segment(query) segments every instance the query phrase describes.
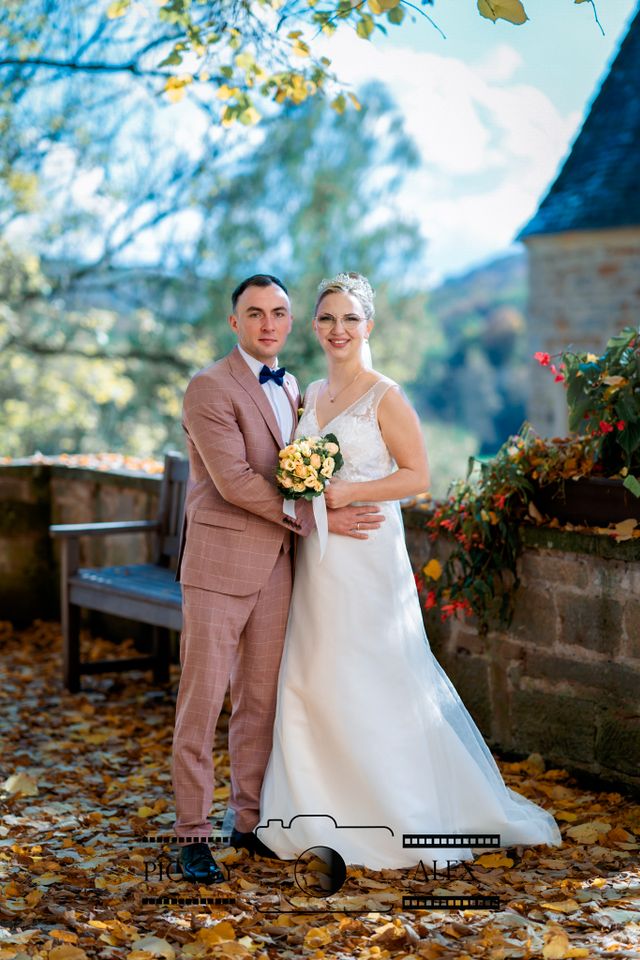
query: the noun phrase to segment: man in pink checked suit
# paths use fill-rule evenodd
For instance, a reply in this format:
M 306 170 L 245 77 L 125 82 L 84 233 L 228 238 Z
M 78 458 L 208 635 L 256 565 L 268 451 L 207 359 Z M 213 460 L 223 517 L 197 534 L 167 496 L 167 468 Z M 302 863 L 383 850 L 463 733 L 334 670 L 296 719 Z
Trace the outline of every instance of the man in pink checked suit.
M 195 882 L 215 883 L 225 880 L 211 853 L 207 841 L 212 828 L 208 818 L 214 791 L 213 750 L 215 731 L 229 682 L 232 706 L 228 733 L 231 774 L 230 807 L 235 811 L 235 826 L 229 843 L 263 856 L 276 857 L 252 831 L 259 821 L 260 788 L 271 750 L 278 676 L 292 587 L 293 534 L 307 536 L 315 527 L 311 503 L 305 500 L 285 501 L 274 482 L 279 450 L 289 442 L 296 427 L 300 396 L 295 378 L 276 363 L 293 324 L 287 288 L 275 276 L 258 274 L 243 281 L 234 291 L 229 322 L 239 341 L 229 355 L 195 374 L 184 396 L 183 424 L 187 437 L 190 471 L 181 548 L 176 577 L 182 583 L 183 617 L 180 652 L 182 670 L 178 694 L 173 745 L 172 772 L 176 809 L 174 831 L 180 842 L 180 862 L 184 877 Z M 384 518 L 375 506 L 350 506 L 328 512 L 330 532 L 353 537 L 357 523 L 361 531 L 377 529 Z

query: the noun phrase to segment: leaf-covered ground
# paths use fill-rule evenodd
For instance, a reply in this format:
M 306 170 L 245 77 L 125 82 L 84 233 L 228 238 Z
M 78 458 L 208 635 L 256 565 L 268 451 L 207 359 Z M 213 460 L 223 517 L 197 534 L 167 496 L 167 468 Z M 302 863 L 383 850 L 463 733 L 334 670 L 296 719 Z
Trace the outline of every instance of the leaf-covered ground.
M 521 763 L 499 763 L 507 784 L 554 813 L 566 841 L 561 848 L 515 848 L 480 855 L 469 872 L 461 865 L 436 878 L 419 871 L 373 871 L 350 868 L 346 882 L 332 900 L 305 900 L 293 876 L 293 863 L 262 860 L 225 847 L 215 854 L 229 872 L 229 881 L 209 888 L 181 882 L 171 863 L 176 848 L 165 846 L 170 877 L 150 875 L 162 847 L 142 840 L 146 835 L 170 834 L 174 816 L 169 762 L 179 669 L 173 666 L 170 684 L 158 689 L 147 673 L 85 675 L 81 694 L 65 693 L 60 677 L 61 643 L 58 625 L 38 623 L 20 633 L 0 623 L 3 743 L 0 764 L 0 960 L 27 957 L 80 960 L 86 957 L 122 958 L 289 957 L 424 958 L 504 958 L 640 957 L 640 805 L 621 793 L 587 791 L 563 770 L 547 769 L 536 754 Z M 499 910 L 402 910 L 403 894 L 498 895 Z M 217 783 L 212 819 L 223 816 L 228 795 L 228 758 L 223 714 L 216 744 Z M 199 904 L 143 902 L 145 897 L 217 897 L 230 902 Z M 128 648 L 94 640 L 91 656 L 123 655 Z

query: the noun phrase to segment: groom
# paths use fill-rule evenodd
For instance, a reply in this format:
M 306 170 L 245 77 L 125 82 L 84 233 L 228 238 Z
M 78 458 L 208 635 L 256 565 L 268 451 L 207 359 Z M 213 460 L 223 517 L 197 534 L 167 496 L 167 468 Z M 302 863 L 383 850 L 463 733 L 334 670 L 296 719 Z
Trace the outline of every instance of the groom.
M 292 586 L 292 534 L 307 536 L 315 527 L 311 502 L 305 500 L 285 501 L 274 484 L 279 450 L 289 442 L 296 427 L 300 397 L 296 379 L 276 364 L 292 326 L 291 306 L 285 285 L 275 276 L 258 274 L 244 280 L 232 294 L 232 313 L 228 320 L 239 341 L 229 355 L 193 376 L 184 396 L 183 425 L 187 438 L 190 474 L 177 576 L 182 585 L 183 626 L 180 648 L 181 671 L 173 744 L 172 776 L 176 807 L 175 834 L 180 840 L 180 863 L 185 877 L 195 882 L 216 883 L 225 879 L 211 854 L 207 840 L 212 829 L 208 819 L 214 788 L 212 752 L 216 727 L 229 682 L 232 706 L 228 734 L 231 775 L 230 807 L 235 811 L 235 826 L 229 843 L 263 856 L 276 857 L 252 831 L 258 823 L 261 784 L 271 750 L 278 675 Z M 329 531 L 349 536 L 378 528 L 384 518 L 376 506 L 350 506 L 328 511 Z

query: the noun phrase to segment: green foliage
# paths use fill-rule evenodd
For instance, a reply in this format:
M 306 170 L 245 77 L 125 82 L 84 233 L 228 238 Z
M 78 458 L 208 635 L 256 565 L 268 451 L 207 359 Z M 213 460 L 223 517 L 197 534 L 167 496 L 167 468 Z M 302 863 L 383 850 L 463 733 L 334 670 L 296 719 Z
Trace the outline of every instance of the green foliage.
M 548 354 L 536 354 L 542 365 L 548 366 L 558 382 L 564 382 L 569 410 L 569 426 L 571 430 L 581 430 L 596 438 L 596 457 L 607 475 L 618 473 L 622 469 L 640 473 L 640 338 L 636 328 L 627 327 L 608 341 L 602 355 L 566 350 L 559 354 L 559 373 Z
M 320 38 L 330 38 L 340 26 L 352 29 L 364 42 L 422 17 L 439 29 L 429 12 L 435 0 L 216 0 L 216 4 L 192 0 L 69 0 L 53 5 L 47 0 L 7 0 L 3 5 L 0 56 L 5 91 L 16 77 L 32 82 L 34 73 L 47 76 L 55 83 L 66 70 L 82 76 L 110 75 L 166 98 L 168 103 L 179 103 L 188 96 L 192 104 L 203 106 L 211 120 L 225 128 L 240 124 L 250 127 L 271 111 L 274 105 L 298 105 L 318 96 L 340 113 L 360 104 L 334 74 L 330 58 L 318 49 Z M 476 0 L 480 15 L 491 20 L 502 19 L 518 25 L 527 20 L 521 0 Z
M 477 614 L 480 630 L 485 633 L 493 620 L 507 625 L 513 610 L 513 592 L 517 585 L 516 562 L 519 550 L 519 526 L 530 517 L 539 518 L 532 500 L 537 489 L 554 481 L 583 477 L 596 473 L 625 478 L 624 485 L 638 497 L 640 483 L 633 473 L 640 472 L 640 338 L 636 329 L 628 327 L 609 340 L 602 356 L 568 350 L 561 352 L 559 365 L 551 364 L 551 355 L 539 351 L 534 357 L 566 387 L 570 429 L 584 428 L 585 434 L 571 439 L 541 439 L 527 426 L 503 445 L 494 459 L 480 465 L 480 478 L 454 484 L 446 502 L 437 507 L 427 524 L 434 539 L 442 534 L 456 541 L 443 571 L 426 568 L 424 572 L 436 583 L 428 592 L 426 608 L 439 606 L 443 619 L 458 612 Z
M 537 489 L 556 480 L 589 475 L 593 469 L 594 457 L 593 442 L 588 438 L 546 440 L 538 436 L 526 423 L 519 433 L 509 438 L 491 461 L 481 462 L 471 458 L 468 479 L 453 484 L 446 501 L 438 505 L 426 524 L 433 540 L 442 536 L 455 541 L 443 570 L 436 568 L 436 577 L 430 576 L 429 565 L 423 571 L 428 580 L 426 608 L 439 607 L 443 621 L 458 612 L 477 615 L 480 633 L 486 633 L 492 623 L 508 625 L 513 612 L 513 596 L 518 584 L 516 564 L 520 548 L 519 531 L 522 524 L 536 515 L 533 500 Z M 479 475 L 473 476 L 473 463 L 478 463 Z
M 93 243 L 104 241 L 103 252 L 94 263 L 64 258 L 55 261 L 0 248 L 0 298 L 5 305 L 0 316 L 0 454 L 18 456 L 34 453 L 115 451 L 154 455 L 184 445 L 180 419 L 183 392 L 191 375 L 228 351 L 236 340 L 227 322 L 230 292 L 242 277 L 258 271 L 280 274 L 290 288 L 297 320 L 282 358 L 304 385 L 324 372 L 322 354 L 313 336 L 310 321 L 317 285 L 322 277 L 349 268 L 368 273 L 378 289 L 378 316 L 372 340 L 375 362 L 390 375 L 402 378 L 416 369 L 425 316 L 423 295 L 403 287 L 411 272 L 418 273 L 423 241 L 415 224 L 398 221 L 394 200 L 404 173 L 415 160 L 415 151 L 388 96 L 380 88 L 371 90 L 367 106 L 350 120 L 309 101 L 294 112 L 290 107 L 264 124 L 258 143 L 233 158 L 211 156 L 193 172 L 185 205 L 200 212 L 200 229 L 180 253 L 180 271 L 134 269 L 112 262 L 110 226 L 89 214 Z M 71 196 L 60 213 L 60 229 L 68 236 L 75 221 L 77 238 L 87 222 Z M 135 180 L 128 197 L 126 180 L 118 183 L 128 207 L 134 212 L 139 188 Z M 381 164 L 391 172 L 387 181 L 373 181 L 369 174 Z M 388 133 L 381 144 L 376 132 L 381 123 Z M 163 201 L 142 193 L 145 206 Z M 377 211 L 376 225 L 370 225 L 365 212 Z M 165 259 L 176 256 L 176 246 L 171 246 Z M 118 167 L 122 158 L 116 148 L 114 161 Z
M 376 323 L 371 339 L 374 362 L 390 376 L 406 381 L 417 371 L 422 343 L 428 331 L 424 292 L 412 290 L 411 281 L 420 271 L 425 243 L 415 222 L 397 217 L 397 197 L 404 176 L 418 163 L 415 147 L 404 131 L 398 111 L 382 85 L 372 84 L 365 91 L 366 106 L 354 118 L 324 111 L 321 104 L 314 100 L 263 122 L 264 135 L 253 151 L 238 162 L 234 176 L 212 196 L 203 200 L 204 224 L 195 254 L 204 271 L 216 272 L 210 288 L 226 313 L 228 292 L 238 279 L 259 269 L 283 277 L 291 293 L 295 320 L 284 358 L 303 384 L 324 374 L 324 360 L 310 325 L 319 281 L 342 270 L 354 270 L 369 276 L 376 290 Z M 222 346 L 229 349 L 235 341 L 231 330 L 221 331 Z M 387 171 L 386 177 L 372 176 L 372 171 Z

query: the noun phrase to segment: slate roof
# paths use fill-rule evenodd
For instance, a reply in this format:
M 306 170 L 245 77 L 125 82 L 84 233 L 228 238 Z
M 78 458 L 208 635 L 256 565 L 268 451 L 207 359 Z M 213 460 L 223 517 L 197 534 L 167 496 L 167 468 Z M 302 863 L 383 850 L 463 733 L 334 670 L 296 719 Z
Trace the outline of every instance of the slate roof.
M 593 102 L 589 113 L 558 176 L 551 186 L 534 216 L 518 235 L 518 239 L 540 234 L 634 226 L 640 225 L 640 5 L 607 76 Z

